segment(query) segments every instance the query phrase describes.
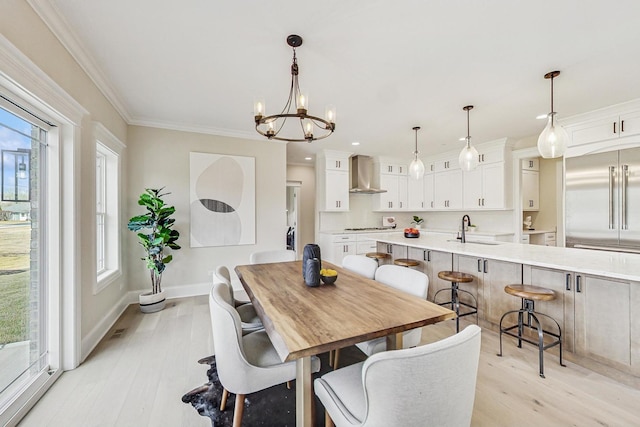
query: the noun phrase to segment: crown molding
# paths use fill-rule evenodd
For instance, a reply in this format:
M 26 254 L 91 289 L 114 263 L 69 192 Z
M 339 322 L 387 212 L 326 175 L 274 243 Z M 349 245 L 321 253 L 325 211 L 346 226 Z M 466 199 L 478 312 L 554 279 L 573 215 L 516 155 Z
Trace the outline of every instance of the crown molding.
M 233 130 L 214 127 L 211 126 L 193 125 L 176 122 L 160 121 L 144 118 L 134 118 L 129 121 L 130 125 L 142 126 L 156 128 L 179 131 L 206 134 L 251 140 L 268 140 L 255 132 Z M 281 141 L 270 141 L 273 142 L 283 142 Z
M 70 25 L 63 17 L 58 10 L 50 1 L 44 0 L 27 0 L 29 4 L 47 26 L 94 83 L 97 87 L 123 118 L 127 122 L 131 121 L 131 116 L 123 101 L 114 89 L 109 80 L 100 69 L 93 58 L 87 51 L 72 30 Z

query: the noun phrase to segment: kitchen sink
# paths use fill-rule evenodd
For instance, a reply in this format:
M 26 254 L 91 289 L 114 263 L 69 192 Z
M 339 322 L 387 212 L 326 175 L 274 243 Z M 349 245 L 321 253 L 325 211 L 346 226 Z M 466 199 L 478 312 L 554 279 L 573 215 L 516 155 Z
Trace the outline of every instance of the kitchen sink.
M 498 245 L 501 243 L 490 241 L 471 241 L 467 240 L 465 243 L 475 244 L 486 245 Z M 456 239 L 450 239 L 452 240 L 447 240 L 448 242 L 461 243 L 462 243 L 460 240 Z

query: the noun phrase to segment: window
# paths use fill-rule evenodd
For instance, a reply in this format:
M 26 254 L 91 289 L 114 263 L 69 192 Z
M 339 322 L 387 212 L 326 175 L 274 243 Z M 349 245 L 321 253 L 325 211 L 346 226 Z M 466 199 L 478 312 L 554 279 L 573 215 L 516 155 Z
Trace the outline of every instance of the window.
M 94 288 L 94 294 L 98 293 L 121 275 L 121 244 L 120 240 L 121 228 L 119 203 L 120 191 L 120 154 L 124 145 L 101 124 L 94 123 L 94 132 L 96 143 L 96 269 L 97 279 Z

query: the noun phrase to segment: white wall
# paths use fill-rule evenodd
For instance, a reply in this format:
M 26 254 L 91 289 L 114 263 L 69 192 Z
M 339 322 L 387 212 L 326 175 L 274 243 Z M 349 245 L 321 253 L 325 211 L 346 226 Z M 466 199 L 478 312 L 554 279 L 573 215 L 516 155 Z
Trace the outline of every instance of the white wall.
M 130 185 L 127 190 L 125 204 L 127 208 L 125 223 L 133 216 L 142 212 L 137 203 L 139 195 L 148 187 L 154 188 L 165 187 L 171 194 L 164 200 L 176 208 L 176 228 L 181 234 L 179 243 L 183 249 L 172 251 L 174 258 L 163 274 L 163 286 L 170 297 L 206 293 L 210 289 L 211 273 L 217 265 L 225 264 L 232 269 L 235 265 L 248 263 L 250 253 L 257 250 L 282 249 L 286 248 L 286 145 L 278 142 L 248 140 L 130 125 L 127 139 L 129 152 L 128 172 Z M 256 245 L 249 245 L 199 248 L 190 248 L 189 237 L 189 152 L 214 153 L 256 157 Z M 124 255 L 127 266 L 127 280 L 129 289 L 147 291 L 150 287 L 149 277 L 143 262 L 138 260 L 143 254 L 134 234 L 129 231 L 124 241 Z

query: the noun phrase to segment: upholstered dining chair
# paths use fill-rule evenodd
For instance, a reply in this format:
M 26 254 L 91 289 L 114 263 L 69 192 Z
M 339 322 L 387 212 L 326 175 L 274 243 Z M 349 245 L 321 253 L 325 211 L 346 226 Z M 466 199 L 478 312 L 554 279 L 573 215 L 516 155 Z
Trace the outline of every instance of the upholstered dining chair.
M 343 258 L 342 265 L 343 268 L 353 272 L 369 279 L 374 279 L 376 271 L 378 267 L 378 263 L 375 259 L 360 255 L 348 255 Z M 335 369 L 337 368 L 339 363 L 340 349 L 336 349 L 329 352 L 329 364 Z
M 421 272 L 416 270 L 395 265 L 383 265 L 378 267 L 375 273 L 375 280 L 389 286 L 426 300 L 428 290 L 429 280 L 428 276 Z M 366 342 L 355 344 L 359 349 L 369 356 L 378 352 L 386 350 L 386 337 L 380 337 Z M 422 332 L 422 328 L 416 328 L 403 333 L 403 348 L 407 348 L 416 346 L 420 343 Z
M 266 251 L 262 251 L 254 252 L 250 254 L 250 264 L 258 264 L 271 263 L 282 262 L 295 261 L 296 257 L 295 251 L 291 250 L 270 250 Z
M 378 267 L 378 263 L 375 259 L 369 258 L 363 255 L 348 255 L 343 258 L 342 267 L 353 272 L 365 277 L 369 279 L 374 279 L 376 271 Z
M 216 267 L 215 274 L 217 279 L 228 286 L 231 297 L 232 304 L 231 305 L 235 307 L 241 320 L 242 333 L 244 335 L 264 328 L 261 320 L 257 314 L 252 303 L 239 303 L 234 298 L 234 292 L 231 283 L 230 273 L 227 267 L 222 265 Z
M 224 389 L 221 404 L 221 410 L 225 409 L 228 393 L 236 393 L 233 426 L 240 427 L 244 408 L 244 399 L 246 394 L 253 393 L 292 380 L 296 378 L 296 361 L 282 363 L 269 338 L 264 330 L 253 332 L 243 336 L 241 328 L 241 322 L 237 312 L 232 305 L 232 301 L 228 285 L 220 281 L 215 281 L 210 292 L 209 304 L 218 377 Z M 320 362 L 317 357 L 312 357 L 311 369 L 314 373 L 320 370 Z
M 481 341 L 481 329 L 476 325 L 469 325 L 466 329 L 454 335 L 434 343 L 413 348 L 377 353 L 365 361 L 329 372 L 314 381 L 314 390 L 326 410 L 326 426 L 358 426 L 362 427 L 417 426 L 454 427 L 471 425 Z

